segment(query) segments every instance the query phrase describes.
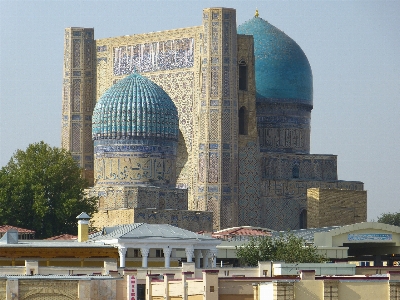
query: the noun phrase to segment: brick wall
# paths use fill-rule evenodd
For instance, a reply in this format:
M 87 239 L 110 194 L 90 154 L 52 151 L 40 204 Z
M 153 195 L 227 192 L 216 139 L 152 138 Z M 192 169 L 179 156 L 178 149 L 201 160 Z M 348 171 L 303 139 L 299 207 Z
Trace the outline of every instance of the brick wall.
M 307 191 L 307 228 L 313 228 L 331 226 L 342 226 L 367 221 L 367 191 L 346 190 L 332 189 L 308 188 Z

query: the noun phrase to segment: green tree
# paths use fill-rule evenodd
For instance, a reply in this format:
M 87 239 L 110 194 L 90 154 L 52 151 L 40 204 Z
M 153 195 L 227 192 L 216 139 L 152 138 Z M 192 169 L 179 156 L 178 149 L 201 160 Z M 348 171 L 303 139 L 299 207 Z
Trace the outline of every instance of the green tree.
M 377 221 L 381 223 L 383 223 L 391 225 L 400 226 L 400 213 L 383 213 L 378 219 Z
M 304 239 L 297 237 L 292 233 L 288 233 L 285 235 L 281 235 L 277 237 L 265 237 L 251 238 L 247 244 L 236 248 L 236 254 L 242 264 L 245 264 L 249 266 L 257 266 L 259 261 L 283 261 L 287 263 L 315 263 L 324 262 L 327 260 L 325 256 L 318 254 L 316 247 L 305 243 Z
M 81 170 L 68 151 L 55 147 L 51 147 L 43 142 L 29 145 L 26 151 L 17 150 L 6 166 L 0 169 L 0 224 L 6 224 L 36 230 L 36 238 L 44 238 L 65 233 L 76 234 L 77 230 L 77 223 L 76 216 L 83 211 L 90 215 L 96 211 L 97 199 L 85 197 L 83 191 L 87 186 L 87 181 L 81 178 Z

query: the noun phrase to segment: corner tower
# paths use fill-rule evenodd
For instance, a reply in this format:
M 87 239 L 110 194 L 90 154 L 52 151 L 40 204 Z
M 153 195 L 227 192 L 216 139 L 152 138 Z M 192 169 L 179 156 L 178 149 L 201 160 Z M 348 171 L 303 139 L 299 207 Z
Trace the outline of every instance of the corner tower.
M 197 109 L 198 124 L 196 145 L 198 158 L 196 167 L 197 171 L 193 176 L 195 189 L 194 191 L 197 209 L 213 211 L 214 220 L 214 229 L 218 229 L 236 226 L 238 222 L 238 118 L 237 71 L 237 44 L 236 21 L 236 10 L 227 8 L 209 8 L 203 10 L 203 35 L 201 51 L 200 82 L 199 90 L 200 97 Z
M 90 184 L 93 184 L 93 143 L 91 137 L 92 126 L 91 121 L 93 110 L 95 104 L 94 93 L 94 78 L 95 74 L 94 53 L 94 32 L 93 28 L 86 28 L 75 27 L 65 29 L 64 44 L 63 90 L 62 109 L 62 120 L 61 147 L 71 152 L 73 157 L 84 171 L 82 175 L 88 180 Z

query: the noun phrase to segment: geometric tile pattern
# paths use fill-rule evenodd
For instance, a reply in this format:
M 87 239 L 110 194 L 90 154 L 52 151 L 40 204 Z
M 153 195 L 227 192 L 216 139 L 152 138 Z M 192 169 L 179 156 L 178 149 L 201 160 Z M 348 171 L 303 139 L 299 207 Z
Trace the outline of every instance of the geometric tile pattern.
M 62 132 L 61 141 L 62 147 L 70 151 L 79 164 L 84 170 L 82 176 L 92 182 L 93 178 L 93 142 L 89 137 L 91 134 L 91 118 L 95 102 L 94 99 L 94 86 L 93 82 L 94 70 L 94 44 L 93 29 L 87 28 L 69 28 L 65 30 L 64 49 L 63 91 L 62 122 Z
M 316 155 L 310 154 L 302 155 L 290 154 L 268 153 L 264 152 L 262 155 L 262 177 L 268 179 L 290 179 L 295 178 L 305 180 L 305 179 L 312 180 L 337 180 L 337 156 L 333 155 Z M 294 172 L 297 167 L 298 172 Z
M 146 195 L 129 190 L 126 197 L 119 193 L 119 188 L 127 188 L 144 180 L 149 185 L 155 181 L 171 185 L 186 192 L 186 204 L 190 210 L 210 210 L 214 213 L 212 227 L 216 229 L 241 225 L 260 226 L 283 230 L 289 228 L 294 229 L 300 227 L 300 214 L 306 207 L 307 188 L 316 187 L 336 189 L 363 190 L 363 183 L 337 181 L 337 160 L 335 155 L 310 155 L 310 139 L 312 98 L 280 97 L 259 95 L 255 78 L 265 73 L 255 72 L 255 60 L 268 61 L 272 60 L 277 63 L 267 67 L 267 71 L 285 65 L 281 57 L 294 58 L 291 39 L 263 20 L 253 19 L 250 23 L 258 24 L 257 34 L 262 33 L 261 39 L 248 35 L 237 35 L 236 10 L 224 8 L 208 8 L 203 10 L 202 26 L 93 40 L 93 29 L 69 28 L 65 30 L 61 140 L 63 148 L 69 149 L 82 166 L 104 184 L 113 186 L 115 194 L 103 189 L 100 201 L 100 207 L 136 207 L 141 196 L 148 205 L 155 201 L 160 209 L 174 206 L 183 201 L 179 193 L 173 195 L 165 191 L 156 192 L 149 190 Z M 115 143 L 93 144 L 90 138 L 92 127 L 92 111 L 98 99 L 113 85 L 119 82 L 132 72 L 136 72 L 160 86 L 175 104 L 179 121 L 175 144 L 159 142 L 150 146 L 145 141 L 120 139 Z M 167 222 L 171 224 L 200 224 L 195 214 L 176 212 L 157 214 L 149 211 L 135 211 L 135 219 L 145 222 Z M 272 80 L 292 81 L 295 87 L 299 82 L 291 80 L 301 73 L 289 72 L 275 78 L 267 78 L 259 84 L 263 88 Z M 246 80 L 239 83 L 238 64 L 246 74 Z M 152 128 L 151 120 L 142 119 L 144 128 Z M 119 122 L 123 121 L 125 110 L 119 110 Z M 274 30 L 262 34 L 263 25 Z M 276 93 L 286 93 L 293 87 L 289 86 Z M 254 57 L 254 49 L 261 52 L 261 56 Z M 243 106 L 245 114 L 239 116 L 239 109 Z M 274 45 L 274 38 L 285 36 Z M 141 166 L 132 168 L 133 162 Z M 144 111 L 141 106 L 135 112 Z M 239 117 L 241 128 L 247 129 L 239 131 Z M 104 160 L 105 155 L 109 161 L 108 165 Z M 299 66 L 294 62 L 290 68 Z
M 259 157 L 259 146 L 254 142 L 248 142 L 247 145 L 240 147 L 239 152 L 239 224 L 244 225 L 260 226 L 261 210 L 259 187 L 261 183 L 261 177 Z
M 219 179 L 218 177 L 219 171 L 219 156 L 217 152 L 210 152 L 209 155 L 209 161 L 208 174 L 209 172 L 208 181 L 210 183 L 218 183 Z
M 32 280 L 19 280 L 18 287 L 19 295 L 19 299 L 37 299 L 39 300 L 44 299 L 61 300 L 70 299 L 74 299 L 78 298 L 78 281 L 63 281 L 61 282 L 57 280 Z
M 214 229 L 236 226 L 237 222 L 237 183 L 233 180 L 237 179 L 237 162 L 232 159 L 237 153 L 237 135 L 234 134 L 235 124 L 232 120 L 237 120 L 237 91 L 232 89 L 236 86 L 231 83 L 237 81 L 237 67 L 235 62 L 237 54 L 236 43 L 236 18 L 234 9 L 215 8 L 203 10 L 203 26 L 204 30 L 202 34 L 200 59 L 201 63 L 201 74 L 199 112 L 199 122 L 197 139 L 199 155 L 200 160 L 208 157 L 207 173 L 208 177 L 202 189 L 193 189 L 197 199 L 206 199 L 208 208 L 214 212 Z M 200 161 L 200 167 L 194 177 L 194 186 L 203 183 L 202 166 Z M 231 145 L 224 148 L 222 144 Z M 229 214 L 228 218 L 223 216 Z M 225 202 L 222 206 L 223 198 Z

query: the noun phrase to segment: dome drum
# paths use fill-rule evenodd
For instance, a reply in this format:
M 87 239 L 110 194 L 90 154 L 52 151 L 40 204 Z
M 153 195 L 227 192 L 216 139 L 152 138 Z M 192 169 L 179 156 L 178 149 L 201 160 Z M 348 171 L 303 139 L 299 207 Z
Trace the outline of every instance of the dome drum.
M 306 154 L 310 153 L 311 112 L 309 105 L 298 104 L 277 103 L 257 103 L 257 126 L 260 144 L 260 151 L 263 152 L 289 153 Z
M 172 140 L 160 139 L 153 139 L 135 139 L 113 140 L 114 139 L 96 140 L 94 142 L 94 153 L 97 155 L 105 155 L 108 153 L 128 152 L 145 153 L 162 153 L 166 156 L 177 156 L 177 141 Z
M 96 153 L 94 158 L 95 170 L 94 174 L 96 185 L 117 186 L 146 186 L 169 187 L 175 187 L 176 177 L 176 155 L 167 155 L 162 152 L 151 151 L 147 152 L 118 152 Z

